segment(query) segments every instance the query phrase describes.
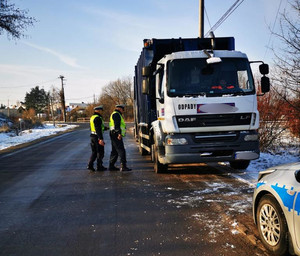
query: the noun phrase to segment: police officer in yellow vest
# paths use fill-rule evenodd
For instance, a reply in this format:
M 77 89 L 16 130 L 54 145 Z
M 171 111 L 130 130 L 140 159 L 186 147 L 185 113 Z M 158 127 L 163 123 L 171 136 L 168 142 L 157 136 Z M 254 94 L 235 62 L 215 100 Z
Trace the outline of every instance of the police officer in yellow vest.
M 102 105 L 94 108 L 94 113 L 92 117 L 91 115 L 90 122 L 90 126 L 91 132 L 90 136 L 91 142 L 91 146 L 92 154 L 91 154 L 87 168 L 91 172 L 95 172 L 95 170 L 93 166 L 94 161 L 97 159 L 97 171 L 104 171 L 108 169 L 103 166 L 104 149 L 104 145 L 105 145 L 103 138 L 103 134 L 104 130 L 108 129 L 108 128 L 104 126 L 104 122 L 102 117 L 103 107 Z
M 123 113 L 125 108 L 125 105 L 116 105 L 115 111 L 111 114 L 110 119 L 109 125 L 112 150 L 111 152 L 110 159 L 109 170 L 112 171 L 120 170 L 121 171 L 131 171 L 131 169 L 127 167 L 126 162 L 127 164 L 126 157 L 126 152 L 124 147 L 123 138 L 125 136 L 126 132 L 126 127 L 125 122 L 122 116 Z M 120 169 L 114 166 L 118 158 L 119 155 L 120 157 L 121 165 L 121 169 Z

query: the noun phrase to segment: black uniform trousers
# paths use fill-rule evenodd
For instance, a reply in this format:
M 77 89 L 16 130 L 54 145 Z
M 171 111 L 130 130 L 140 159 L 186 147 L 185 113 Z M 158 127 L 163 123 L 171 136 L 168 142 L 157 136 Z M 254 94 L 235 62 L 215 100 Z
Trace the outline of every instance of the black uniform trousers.
M 97 159 L 97 168 L 101 168 L 103 163 L 104 151 L 104 146 L 100 145 L 99 146 L 98 139 L 97 135 L 91 134 L 90 137 L 91 141 L 90 146 L 91 144 L 92 153 L 90 157 L 89 164 L 87 164 L 91 167 L 92 167 L 95 160 Z
M 120 157 L 121 165 L 126 166 L 126 153 L 123 141 L 123 138 L 122 140 L 118 140 L 118 134 L 112 131 L 111 130 L 110 135 L 112 149 L 110 157 L 110 166 L 114 166 L 117 161 L 118 157 L 119 155 Z

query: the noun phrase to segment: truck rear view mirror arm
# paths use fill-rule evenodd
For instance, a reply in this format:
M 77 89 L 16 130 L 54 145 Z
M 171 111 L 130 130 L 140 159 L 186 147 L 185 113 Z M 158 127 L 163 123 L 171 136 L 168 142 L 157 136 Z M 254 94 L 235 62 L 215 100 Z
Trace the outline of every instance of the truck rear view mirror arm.
M 163 104 L 164 104 L 164 98 L 162 96 L 161 98 L 157 98 L 160 103 Z
M 263 64 L 259 65 L 259 70 L 262 75 L 266 75 L 269 74 L 269 65 L 265 63 L 262 61 L 250 61 L 250 65 L 252 63 L 261 63 Z
M 213 56 L 213 52 L 208 52 L 207 50 L 203 50 L 203 52 L 207 55 L 208 59 L 206 60 L 207 64 L 213 64 L 222 62 L 221 58 L 217 57 L 215 57 Z

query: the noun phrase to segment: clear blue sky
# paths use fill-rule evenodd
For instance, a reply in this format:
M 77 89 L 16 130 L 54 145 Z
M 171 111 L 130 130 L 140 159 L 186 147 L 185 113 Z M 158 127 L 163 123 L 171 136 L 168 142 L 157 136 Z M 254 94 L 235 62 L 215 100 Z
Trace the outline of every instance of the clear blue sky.
M 18 101 L 23 101 L 26 93 L 38 85 L 48 91 L 53 86 L 61 88 L 60 75 L 65 76 L 65 94 L 67 102 L 92 102 L 94 93 L 97 98 L 101 93 L 103 87 L 111 81 L 128 76 L 133 76 L 135 65 L 139 56 L 144 38 L 159 38 L 198 37 L 199 0 L 153 0 L 149 1 L 135 0 L 122 1 L 118 0 L 54 0 L 48 1 L 26 0 L 12 0 L 20 9 L 29 9 L 29 15 L 34 17 L 39 21 L 24 33 L 29 36 L 18 41 L 8 40 L 6 34 L 0 35 L 0 104 L 14 104 Z M 262 60 L 272 63 L 272 51 L 266 51 L 270 36 L 268 25 L 272 27 L 280 4 L 280 0 L 245 0 L 228 19 L 215 31 L 215 36 L 234 36 L 236 41 L 236 49 L 246 53 L 250 60 Z M 206 0 L 205 5 L 210 24 L 214 25 L 236 0 Z M 205 22 L 205 33 L 210 29 L 209 24 L 206 17 Z M 281 11 L 287 6 L 287 0 L 282 0 Z

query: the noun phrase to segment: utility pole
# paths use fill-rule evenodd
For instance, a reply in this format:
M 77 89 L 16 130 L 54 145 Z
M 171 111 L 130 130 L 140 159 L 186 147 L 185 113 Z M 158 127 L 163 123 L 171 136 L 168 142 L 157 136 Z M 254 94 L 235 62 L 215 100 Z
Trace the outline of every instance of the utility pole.
M 199 0 L 199 36 L 200 38 L 204 38 L 204 0 Z
M 7 108 L 8 112 L 7 110 L 7 116 L 10 117 L 10 111 L 9 102 L 9 98 L 8 100 L 8 104 Z
M 62 87 L 60 94 L 61 98 L 61 104 L 63 117 L 63 121 L 66 122 L 66 113 L 65 102 L 64 87 L 64 76 L 60 75 L 59 78 L 61 79 Z

